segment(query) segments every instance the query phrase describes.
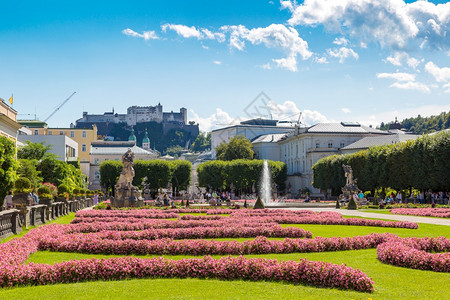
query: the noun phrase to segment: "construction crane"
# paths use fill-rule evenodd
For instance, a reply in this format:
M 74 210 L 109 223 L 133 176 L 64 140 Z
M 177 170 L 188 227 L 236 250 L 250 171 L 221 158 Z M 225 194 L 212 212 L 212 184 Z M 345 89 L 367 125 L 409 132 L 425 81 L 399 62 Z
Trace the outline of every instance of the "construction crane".
M 65 104 L 69 101 L 76 92 L 74 92 L 65 100 L 50 114 L 44 121 L 45 122 L 47 122 L 49 118 L 50 119 L 64 104 Z

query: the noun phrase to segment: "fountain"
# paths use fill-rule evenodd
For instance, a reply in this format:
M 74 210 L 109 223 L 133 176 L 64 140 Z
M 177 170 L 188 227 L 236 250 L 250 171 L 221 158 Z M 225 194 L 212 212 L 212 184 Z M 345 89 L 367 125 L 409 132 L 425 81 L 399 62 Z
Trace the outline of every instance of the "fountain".
M 261 198 L 263 201 L 265 206 L 269 205 L 273 205 L 274 203 L 272 200 L 272 191 L 271 176 L 267 160 L 264 160 L 263 165 L 262 173 L 260 183 L 260 189 L 259 193 Z
M 271 178 L 272 178 L 267 159 L 263 161 L 263 165 L 261 177 L 259 185 L 259 195 L 264 204 L 265 208 L 277 208 L 300 207 L 329 207 L 329 204 L 313 203 L 297 203 L 285 202 L 283 198 L 279 198 L 279 196 L 277 193 L 277 187 L 274 181 L 273 183 Z

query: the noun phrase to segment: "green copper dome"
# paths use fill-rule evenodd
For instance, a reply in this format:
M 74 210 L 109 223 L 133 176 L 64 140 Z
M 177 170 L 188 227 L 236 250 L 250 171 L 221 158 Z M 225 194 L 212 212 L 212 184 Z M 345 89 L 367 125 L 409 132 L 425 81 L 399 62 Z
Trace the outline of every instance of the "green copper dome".
M 132 127 L 131 133 L 128 139 L 128 141 L 135 141 L 137 140 L 135 134 L 134 135 L 134 130 Z
M 150 144 L 150 139 L 149 139 L 147 130 L 146 128 L 144 135 L 143 141 L 142 142 L 143 144 L 147 143 Z

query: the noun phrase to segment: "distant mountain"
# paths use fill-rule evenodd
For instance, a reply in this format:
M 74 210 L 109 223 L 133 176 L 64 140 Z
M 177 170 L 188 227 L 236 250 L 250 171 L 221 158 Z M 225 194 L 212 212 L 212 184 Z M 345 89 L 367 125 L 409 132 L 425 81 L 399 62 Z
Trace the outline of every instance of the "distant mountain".
M 414 118 L 407 118 L 400 122 L 407 131 L 417 134 L 425 134 L 450 128 L 450 112 L 443 112 L 440 114 L 435 116 L 425 117 L 418 116 Z M 381 122 L 380 129 L 384 130 L 388 130 L 390 125 L 394 123 L 394 121 L 385 124 Z

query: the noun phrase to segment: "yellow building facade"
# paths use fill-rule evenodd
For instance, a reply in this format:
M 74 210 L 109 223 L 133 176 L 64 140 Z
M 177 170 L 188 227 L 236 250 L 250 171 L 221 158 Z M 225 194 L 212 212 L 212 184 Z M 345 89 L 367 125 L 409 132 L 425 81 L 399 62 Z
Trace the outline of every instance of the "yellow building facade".
M 18 129 L 22 127 L 17 121 L 17 111 L 15 110 L 6 103 L 4 99 L 0 98 L 0 135 L 5 136 L 11 139 L 16 142 L 17 138 L 17 133 Z

